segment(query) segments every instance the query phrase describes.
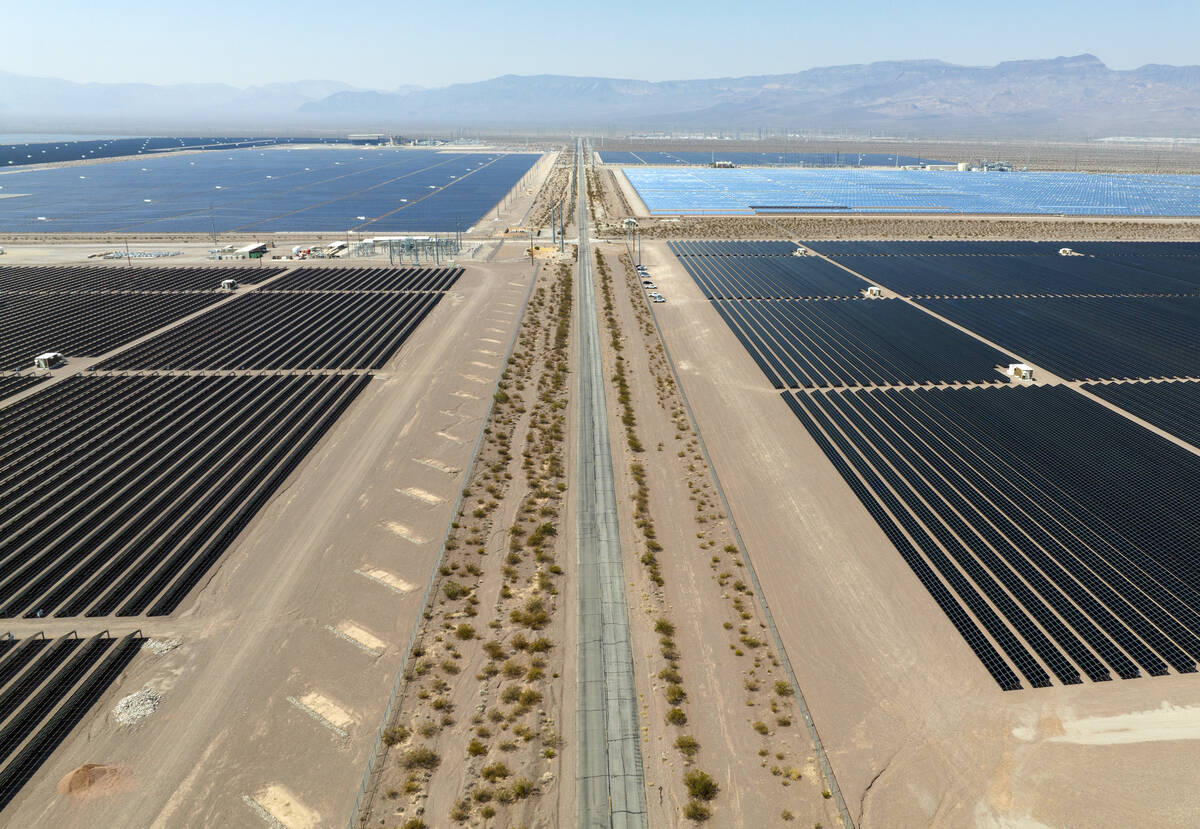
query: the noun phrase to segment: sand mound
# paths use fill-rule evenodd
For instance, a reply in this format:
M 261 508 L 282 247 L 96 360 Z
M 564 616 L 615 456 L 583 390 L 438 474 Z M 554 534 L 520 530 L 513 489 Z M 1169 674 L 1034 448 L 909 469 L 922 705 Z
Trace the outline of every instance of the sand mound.
M 128 787 L 132 783 L 127 770 L 122 767 L 110 765 L 88 763 L 75 769 L 63 777 L 56 786 L 58 793 L 63 796 L 79 799 L 88 799 L 114 793 Z

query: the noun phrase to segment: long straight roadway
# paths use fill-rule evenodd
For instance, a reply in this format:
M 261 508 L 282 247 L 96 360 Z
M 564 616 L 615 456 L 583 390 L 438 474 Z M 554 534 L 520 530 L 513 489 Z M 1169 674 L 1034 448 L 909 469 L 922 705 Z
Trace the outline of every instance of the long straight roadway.
M 584 143 L 577 139 L 579 348 L 576 495 L 578 555 L 578 661 L 576 730 L 577 756 L 577 825 L 583 829 L 639 829 L 648 825 L 631 645 L 621 555 L 614 479 L 604 387 L 604 376 L 589 238 Z

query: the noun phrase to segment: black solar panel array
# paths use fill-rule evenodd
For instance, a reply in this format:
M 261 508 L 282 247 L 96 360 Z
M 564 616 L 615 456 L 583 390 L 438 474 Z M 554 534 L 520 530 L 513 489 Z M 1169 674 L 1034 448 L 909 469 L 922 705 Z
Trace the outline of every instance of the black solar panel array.
M 1134 378 L 1200 377 L 1200 296 L 1180 297 L 1107 297 L 968 299 L 921 299 L 920 304 L 1067 380 Z
M 1078 249 L 1077 243 L 1052 242 L 974 241 L 814 241 L 802 243 L 822 254 L 833 258 L 848 257 L 915 256 L 1002 256 L 1057 255 L 1062 246 Z
M 1164 269 L 1137 265 L 1147 260 L 1110 260 L 1087 257 L 989 255 L 959 256 L 839 256 L 852 269 L 873 283 L 882 285 L 903 296 L 1085 295 L 1200 294 L 1200 283 L 1173 277 L 1167 273 L 1173 260 Z
M 1012 359 L 898 299 L 862 299 L 867 282 L 819 257 L 791 255 L 794 244 L 774 242 L 671 242 L 670 248 L 776 388 L 1000 381 L 996 368 Z
M 1200 511 L 1189 484 L 1200 475 L 1200 458 L 1065 387 L 995 387 L 991 388 L 788 393 L 784 397 L 1003 689 L 1019 688 L 1021 677 L 1033 687 L 1082 681 L 1194 671 L 1200 652 L 1200 568 L 1191 553 L 1200 545 Z
M 1200 242 L 1078 242 L 1080 243 L 1065 243 L 1074 249 L 1091 255 L 1110 257 L 1178 257 L 1195 258 L 1200 257 Z
M 305 293 L 252 292 L 99 363 L 96 369 L 361 369 L 380 368 L 439 301 L 444 293 L 340 292 Z
M 771 245 L 776 243 L 738 243 L 671 242 L 670 246 L 707 298 L 735 299 L 856 297 L 861 295 L 869 283 L 819 257 L 795 257 L 790 252 L 796 248 L 788 242 L 788 253 L 754 253 L 760 245 Z M 703 252 L 718 246 L 732 246 L 740 244 L 748 244 L 747 250 L 739 253 Z
M 1157 381 L 1144 383 L 1085 384 L 1084 388 L 1147 422 L 1168 432 L 1195 446 L 1200 448 L 1200 382 L 1188 381 L 1168 382 Z
M 150 293 L 59 293 L 29 294 L 0 292 L 0 370 L 13 370 L 31 367 L 35 356 L 44 352 L 55 351 L 70 356 L 97 356 L 222 299 L 222 294 L 211 292 Z
M 0 640 L 0 810 L 8 804 L 131 661 L 144 640 L 134 633 L 117 640 L 103 633 L 84 640 L 71 633 L 52 641 L 42 637 Z
M 41 376 L 26 374 L 6 374 L 0 376 L 0 401 L 9 396 L 46 380 L 45 376 Z
M 669 243 L 670 248 L 675 255 L 682 258 L 691 256 L 712 257 L 729 257 L 748 256 L 753 257 L 776 256 L 791 256 L 798 247 L 795 243 L 784 241 L 674 241 Z
M 0 409 L 0 616 L 157 615 L 170 613 L 370 379 L 367 375 L 103 376 L 80 375 Z M 46 440 L 46 423 L 70 441 Z
M 897 299 L 796 301 L 788 300 L 746 301 L 713 300 L 713 304 L 776 388 L 818 387 L 846 385 L 867 386 L 945 382 L 994 382 L 1002 379 L 995 367 L 1012 362 L 1011 358 Z
M 450 289 L 462 275 L 463 268 L 421 268 L 367 267 L 351 268 L 310 267 L 296 269 L 259 290 L 264 292 L 321 290 L 326 291 L 445 291 Z
M 284 268 L 264 266 L 254 268 L 220 267 L 139 267 L 74 265 L 70 266 L 0 266 L 0 291 L 7 292 L 198 291 L 216 292 L 226 277 L 255 283 L 281 272 Z

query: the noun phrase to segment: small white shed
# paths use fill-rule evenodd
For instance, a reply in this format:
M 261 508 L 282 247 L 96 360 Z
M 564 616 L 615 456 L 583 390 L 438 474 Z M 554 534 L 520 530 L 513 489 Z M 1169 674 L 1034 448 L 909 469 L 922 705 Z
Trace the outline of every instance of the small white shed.
M 63 355 L 58 352 L 45 352 L 34 357 L 34 364 L 37 369 L 45 370 L 49 370 L 61 364 L 65 361 Z
M 1008 376 L 1015 379 L 1028 381 L 1033 380 L 1033 367 L 1023 363 L 1009 364 L 1006 373 Z

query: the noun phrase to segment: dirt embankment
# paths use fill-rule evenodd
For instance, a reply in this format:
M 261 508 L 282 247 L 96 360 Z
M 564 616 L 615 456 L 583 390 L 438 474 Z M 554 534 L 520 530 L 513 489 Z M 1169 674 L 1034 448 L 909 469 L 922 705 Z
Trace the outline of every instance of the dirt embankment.
M 556 827 L 572 818 L 556 813 L 564 698 L 563 663 L 574 654 L 564 637 L 566 609 L 560 607 L 559 586 L 566 573 L 557 562 L 565 557 L 557 530 L 567 495 L 566 450 L 572 267 L 563 263 L 540 274 L 483 432 L 483 442 L 446 541 L 444 556 L 418 641 L 410 656 L 400 699 L 384 737 L 389 750 L 361 825 L 398 823 L 409 829 L 494 817 L 504 825 Z
M 605 359 L 611 384 L 613 433 L 625 439 L 614 442 L 619 484 L 629 495 L 619 499 L 624 548 L 631 551 L 627 577 L 630 582 L 631 624 L 644 729 L 643 757 L 652 825 L 685 825 L 711 819 L 718 825 L 753 826 L 834 824 L 836 817 L 788 680 L 770 640 L 742 559 L 646 303 L 640 279 L 626 256 L 596 255 L 606 332 Z

